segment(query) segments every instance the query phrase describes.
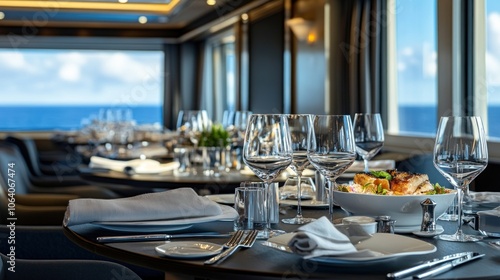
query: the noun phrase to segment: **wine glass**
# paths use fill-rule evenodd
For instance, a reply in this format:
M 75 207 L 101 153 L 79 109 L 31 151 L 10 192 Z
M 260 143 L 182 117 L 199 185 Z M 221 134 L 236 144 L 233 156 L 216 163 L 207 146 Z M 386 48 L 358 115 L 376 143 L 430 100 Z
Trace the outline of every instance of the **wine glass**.
M 246 165 L 264 182 L 266 189 L 266 227 L 263 233 L 266 237 L 270 237 L 282 233 L 276 230 L 271 230 L 271 203 L 272 199 L 275 195 L 270 187 L 270 185 L 277 176 L 291 164 L 293 153 L 291 143 L 290 133 L 286 116 L 277 114 L 253 114 L 249 120 L 245 136 L 243 151 L 243 159 Z
M 294 218 L 282 219 L 282 222 L 288 224 L 305 224 L 314 221 L 314 218 L 306 218 L 302 216 L 301 203 L 301 192 L 302 171 L 311 164 L 307 158 L 307 147 L 308 135 L 312 122 L 312 115 L 302 114 L 287 115 L 290 132 L 293 155 L 292 162 L 290 166 L 297 175 L 297 213 Z
M 349 115 L 318 115 L 313 118 L 313 124 L 310 130 L 308 143 L 307 156 L 311 164 L 327 179 L 329 194 L 329 209 L 330 219 L 333 220 L 333 193 L 336 183 L 336 178 L 342 174 L 353 163 L 356 158 L 356 147 L 354 139 L 351 119 Z
M 382 147 L 384 142 L 384 131 L 381 119 L 380 114 L 376 113 L 356 113 L 354 118 L 353 125 L 354 135 L 356 146 L 356 150 L 359 155 L 363 158 L 364 164 L 364 172 L 368 173 L 369 171 L 368 161 L 374 157 L 378 153 Z
M 451 117 L 441 117 L 437 133 L 433 158 L 434 164 L 438 171 L 444 175 L 457 191 L 458 228 L 455 234 L 447 235 L 438 235 L 441 240 L 465 242 L 482 240 L 482 236 L 464 234 L 462 230 L 462 208 L 463 196 L 468 190 L 469 183 L 473 181 L 486 167 L 488 162 L 488 154 L 486 137 L 482 121 L 480 117 L 473 116 L 461 117 L 449 116 Z

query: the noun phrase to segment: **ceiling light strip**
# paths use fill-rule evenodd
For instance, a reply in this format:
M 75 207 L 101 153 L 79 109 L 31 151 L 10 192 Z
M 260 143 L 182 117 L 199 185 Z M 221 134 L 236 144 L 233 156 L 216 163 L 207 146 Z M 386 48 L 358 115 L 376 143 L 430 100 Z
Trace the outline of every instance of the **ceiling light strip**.
M 5 8 L 18 8 L 41 9 L 48 9 L 52 10 L 57 9 L 68 9 L 81 11 L 86 10 L 102 11 L 103 10 L 129 12 L 144 12 L 156 14 L 169 14 L 182 0 L 172 0 L 167 4 L 151 4 L 129 3 L 124 3 L 84 2 L 51 1 L 23 0 L 2 0 L 1 6 Z

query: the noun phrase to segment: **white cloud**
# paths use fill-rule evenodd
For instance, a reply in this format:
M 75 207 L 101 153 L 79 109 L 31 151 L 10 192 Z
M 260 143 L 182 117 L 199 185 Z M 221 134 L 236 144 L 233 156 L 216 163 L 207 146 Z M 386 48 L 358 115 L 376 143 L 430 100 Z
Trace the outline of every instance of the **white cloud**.
M 81 53 L 74 52 L 64 53 L 57 56 L 57 60 L 59 61 L 60 65 L 58 72 L 59 77 L 64 81 L 75 82 L 80 81 L 81 77 L 81 68 L 86 64 L 86 60 Z
M 488 40 L 485 60 L 486 66 L 487 80 L 488 86 L 500 86 L 500 14 L 496 13 L 492 13 L 488 16 L 487 23 L 487 28 L 488 32 L 487 36 Z
M 437 69 L 437 54 L 435 50 L 433 50 L 430 44 L 426 42 L 424 42 L 423 47 L 423 61 L 422 70 L 423 76 L 427 78 L 431 78 L 436 77 Z
M 80 66 L 76 64 L 72 63 L 66 63 L 61 66 L 58 73 L 60 78 L 63 80 L 71 82 L 76 82 L 80 80 L 81 75 Z
M 131 57 L 121 52 L 118 52 L 111 55 L 106 59 L 103 59 L 102 72 L 103 75 L 117 79 L 118 79 L 126 83 L 141 83 L 149 78 L 147 66 L 137 60 L 135 60 Z
M 4 52 L 0 52 L 0 62 L 6 66 L 7 68 L 19 70 L 19 69 L 23 69 L 26 65 L 26 61 L 22 53 L 15 51 L 6 51 Z

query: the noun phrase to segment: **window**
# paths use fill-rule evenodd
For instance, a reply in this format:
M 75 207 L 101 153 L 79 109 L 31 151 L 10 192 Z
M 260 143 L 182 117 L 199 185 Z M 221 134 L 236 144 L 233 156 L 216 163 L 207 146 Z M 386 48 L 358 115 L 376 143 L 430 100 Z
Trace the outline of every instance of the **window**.
M 237 75 L 236 68 L 235 41 L 235 36 L 233 30 L 231 30 L 217 35 L 207 40 L 205 51 L 205 60 L 204 83 L 202 100 L 203 106 L 208 112 L 211 117 L 214 121 L 222 122 L 222 118 L 224 110 L 236 111 L 236 101 L 237 97 L 236 84 Z
M 481 116 L 488 132 L 489 159 L 495 161 L 500 160 L 500 122 L 500 51 L 500 1 L 486 0 L 475 1 L 401 0 L 390 0 L 388 6 L 388 80 L 389 84 L 388 95 L 387 130 L 385 146 L 397 150 L 419 152 L 432 152 L 439 116 L 444 115 L 468 113 Z M 474 36 L 473 44 L 471 41 L 467 34 Z M 409 124 L 406 114 L 410 114 L 411 118 Z M 439 30 L 439 40 L 436 38 Z M 409 111 L 412 106 L 414 112 Z
M 393 7 L 393 12 L 395 16 L 395 45 L 395 68 L 396 72 L 395 79 L 396 89 L 390 98 L 398 101 L 393 103 L 397 108 L 389 118 L 393 123 L 388 126 L 392 132 L 399 134 L 436 134 L 437 112 L 436 43 L 436 0 L 409 1 L 405 0 L 398 0 Z
M 500 54 L 500 1 L 494 1 L 488 0 L 485 7 L 486 13 L 485 21 L 486 35 L 485 65 L 486 71 L 487 95 L 487 116 L 488 132 L 490 137 L 500 138 Z
M 51 130 L 56 129 L 65 130 L 78 129 L 85 119 L 98 117 L 100 109 L 124 108 L 131 109 L 133 119 L 139 124 L 150 123 L 162 123 L 163 91 L 163 69 L 164 51 L 105 50 L 51 49 L 23 49 L 0 49 L 0 84 L 2 88 L 0 92 L 0 119 L 4 120 L 0 125 L 0 130 Z

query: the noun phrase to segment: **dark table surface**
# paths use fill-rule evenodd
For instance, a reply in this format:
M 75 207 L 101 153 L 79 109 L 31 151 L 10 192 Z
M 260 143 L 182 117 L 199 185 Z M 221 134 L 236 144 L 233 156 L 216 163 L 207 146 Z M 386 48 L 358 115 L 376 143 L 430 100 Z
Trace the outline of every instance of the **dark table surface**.
M 434 277 L 433 279 L 500 279 L 500 250 L 494 248 L 485 241 L 473 243 L 464 243 L 443 241 L 436 238 L 421 238 L 411 234 L 404 235 L 428 242 L 436 246 L 438 250 L 429 254 L 398 257 L 382 261 L 363 263 L 350 263 L 339 265 L 323 264 L 308 260 L 304 260 L 300 256 L 276 250 L 262 245 L 258 240 L 251 249 L 241 250 L 222 263 L 208 266 L 203 264 L 204 259 L 187 260 L 166 258 L 159 255 L 155 252 L 155 247 L 165 243 L 164 241 L 117 243 L 100 244 L 95 241 L 97 236 L 114 235 L 130 235 L 130 232 L 112 232 L 98 227 L 85 229 L 74 226 L 64 229 L 66 236 L 74 242 L 93 252 L 122 261 L 166 272 L 166 279 L 185 279 L 200 277 L 206 279 L 376 279 L 385 279 L 387 273 L 408 267 L 421 261 L 465 251 L 472 251 L 487 254 L 483 258 L 458 267 L 448 272 Z M 212 231 L 225 232 L 232 231 L 233 226 L 232 222 L 213 222 L 204 224 L 199 224 L 189 230 L 189 232 L 200 231 Z M 304 210 L 304 216 L 319 217 L 326 215 L 328 210 L 315 208 Z M 437 221 L 444 227 L 446 233 L 452 233 L 456 227 L 456 222 Z M 299 226 L 280 223 L 278 227 L 288 232 L 295 230 Z M 350 214 L 339 208 L 335 208 L 334 218 L 340 218 Z M 285 208 L 287 214 L 282 214 L 280 218 L 291 217 L 297 212 L 293 207 Z M 203 240 L 221 244 L 225 242 L 228 238 L 203 238 Z M 465 231 L 473 231 L 468 226 Z

